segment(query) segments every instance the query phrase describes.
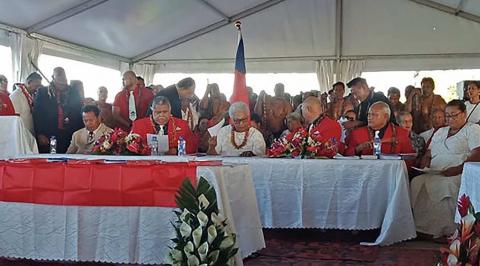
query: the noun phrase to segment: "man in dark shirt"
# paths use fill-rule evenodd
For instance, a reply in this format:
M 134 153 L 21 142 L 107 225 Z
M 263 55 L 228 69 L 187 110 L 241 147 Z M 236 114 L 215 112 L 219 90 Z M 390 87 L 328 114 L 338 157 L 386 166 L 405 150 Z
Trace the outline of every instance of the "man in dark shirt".
M 355 109 L 357 116 L 357 121 L 347 121 L 342 125 L 347 129 L 349 129 L 367 125 L 368 119 L 368 111 L 370 106 L 376 102 L 385 102 L 389 106 L 390 110 L 390 118 L 389 122 L 396 124 L 396 122 L 393 109 L 389 100 L 383 93 L 371 91 L 365 79 L 360 77 L 358 77 L 353 79 L 349 82 L 347 84 L 355 98 L 361 102 Z
M 177 118 L 182 119 L 182 110 L 181 105 L 182 99 L 188 99 L 194 97 L 195 87 L 195 82 L 190 76 L 181 80 L 176 84 L 169 86 L 157 93 L 156 96 L 162 96 L 166 97 L 169 101 L 171 106 L 171 112 L 173 116 Z
M 60 67 L 54 68 L 53 80 L 49 86 L 39 88 L 37 92 L 33 109 L 33 115 L 34 125 L 40 152 L 46 154 L 49 150 L 49 138 L 54 135 L 57 140 L 57 153 L 65 153 L 70 143 L 73 132 L 83 127 L 81 111 L 82 106 L 80 96 L 78 91 L 69 86 L 64 69 Z

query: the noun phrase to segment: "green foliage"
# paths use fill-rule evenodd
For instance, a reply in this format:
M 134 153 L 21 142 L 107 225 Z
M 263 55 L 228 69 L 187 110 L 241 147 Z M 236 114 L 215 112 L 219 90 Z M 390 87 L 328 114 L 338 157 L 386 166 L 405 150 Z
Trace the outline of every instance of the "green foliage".
M 178 191 L 176 197 L 176 202 L 180 211 L 175 211 L 177 218 L 172 224 L 175 228 L 176 238 L 172 240 L 175 245 L 171 250 L 169 254 L 169 259 L 170 265 L 188 266 L 193 265 L 233 265 L 233 258 L 238 251 L 235 247 L 236 238 L 235 234 L 229 233 L 225 218 L 218 214 L 218 209 L 215 189 L 209 184 L 207 180 L 201 177 L 196 187 L 191 183 L 189 179 L 185 179 Z

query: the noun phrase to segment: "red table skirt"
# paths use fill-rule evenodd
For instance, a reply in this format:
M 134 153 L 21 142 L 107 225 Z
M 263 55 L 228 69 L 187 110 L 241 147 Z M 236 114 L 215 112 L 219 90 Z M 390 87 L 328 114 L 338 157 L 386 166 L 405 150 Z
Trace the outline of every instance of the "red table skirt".
M 92 161 L 70 160 L 66 162 L 48 162 L 42 159 L 13 161 L 0 161 L 0 201 L 61 205 L 96 206 L 146 206 L 175 207 L 175 195 L 179 187 L 186 177 L 194 183 L 196 179 L 196 163 L 161 163 L 150 161 L 129 161 L 109 164 L 98 161 Z

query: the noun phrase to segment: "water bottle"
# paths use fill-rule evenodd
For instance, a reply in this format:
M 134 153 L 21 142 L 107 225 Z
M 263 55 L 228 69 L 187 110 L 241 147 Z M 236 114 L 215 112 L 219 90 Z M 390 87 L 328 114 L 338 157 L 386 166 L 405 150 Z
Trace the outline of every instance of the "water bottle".
M 178 145 L 177 149 L 178 153 L 179 156 L 183 156 L 186 155 L 186 142 L 184 138 L 182 137 L 180 137 L 178 141 Z
M 57 141 L 55 136 L 51 136 L 50 139 L 50 153 L 52 154 L 56 154 L 57 142 Z
M 379 131 L 375 131 L 375 135 L 373 144 L 373 148 L 374 154 L 377 158 L 378 159 L 380 158 L 381 150 L 381 140 L 379 136 Z
M 153 136 L 151 140 L 150 147 L 151 151 L 151 155 L 153 156 L 157 156 L 159 155 L 158 150 L 158 143 L 157 136 Z

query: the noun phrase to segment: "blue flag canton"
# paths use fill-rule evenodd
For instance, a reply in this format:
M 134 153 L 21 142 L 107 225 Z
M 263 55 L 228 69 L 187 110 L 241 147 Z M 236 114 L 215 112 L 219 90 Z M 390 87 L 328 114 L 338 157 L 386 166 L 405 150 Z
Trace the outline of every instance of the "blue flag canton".
M 239 41 L 236 55 L 235 68 L 235 70 L 240 72 L 244 74 L 246 73 L 245 61 L 244 52 L 243 38 L 241 36 Z

